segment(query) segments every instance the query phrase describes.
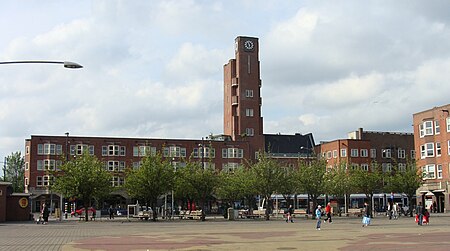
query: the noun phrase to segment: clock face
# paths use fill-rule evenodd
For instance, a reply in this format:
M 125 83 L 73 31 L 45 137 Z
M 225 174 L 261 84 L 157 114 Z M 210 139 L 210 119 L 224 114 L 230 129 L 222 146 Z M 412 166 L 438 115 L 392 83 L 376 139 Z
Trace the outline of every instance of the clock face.
M 252 50 L 254 47 L 254 43 L 250 40 L 248 40 L 244 42 L 244 48 L 247 50 Z

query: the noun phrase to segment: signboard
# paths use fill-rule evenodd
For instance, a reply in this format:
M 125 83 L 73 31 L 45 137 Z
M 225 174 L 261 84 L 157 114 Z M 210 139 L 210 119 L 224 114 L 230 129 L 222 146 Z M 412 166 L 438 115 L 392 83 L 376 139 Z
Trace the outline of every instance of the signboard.
M 19 201 L 19 204 L 21 208 L 26 208 L 28 205 L 28 199 L 26 197 L 22 197 Z

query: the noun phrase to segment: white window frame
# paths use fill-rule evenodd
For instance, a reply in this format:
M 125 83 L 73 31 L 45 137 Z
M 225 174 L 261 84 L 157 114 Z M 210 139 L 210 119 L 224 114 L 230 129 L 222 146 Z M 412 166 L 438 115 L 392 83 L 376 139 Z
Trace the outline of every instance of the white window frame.
M 401 148 L 399 148 L 398 151 L 397 155 L 399 159 L 405 159 L 406 157 L 406 150 Z
M 362 164 L 361 165 L 361 170 L 365 171 L 369 171 L 369 164 L 365 163 L 364 163 Z
M 246 128 L 246 136 L 250 136 L 248 137 L 254 136 L 254 128 Z
M 347 149 L 345 148 L 341 148 L 341 152 L 340 153 L 341 157 L 347 157 Z
M 251 108 L 246 108 L 245 113 L 246 111 L 246 117 L 253 117 L 254 115 L 254 110 Z
M 372 149 L 374 148 L 370 149 L 370 157 L 372 158 L 376 158 L 376 149 Z
M 433 164 L 429 164 L 422 167 L 423 180 L 429 179 L 435 179 L 436 176 L 435 175 L 436 170 L 435 169 L 435 165 Z
M 446 128 L 447 132 L 450 132 L 450 117 L 447 117 L 446 120 Z
M 358 149 L 351 149 L 351 152 L 350 157 L 358 157 L 359 156 L 359 152 Z
M 360 149 L 360 156 L 363 157 L 368 157 L 368 150 L 366 149 Z
M 425 121 L 421 124 L 419 124 L 420 138 L 422 138 L 426 136 L 433 135 L 433 121 Z
M 333 158 L 337 158 L 338 156 L 338 151 L 337 150 L 333 150 Z
M 246 90 L 245 91 L 245 96 L 248 98 L 253 98 L 253 90 L 248 90 L 250 89 Z
M 404 163 L 398 163 L 398 171 L 401 172 L 405 172 L 406 170 L 406 164 Z
M 438 164 L 436 170 L 437 168 L 437 179 L 442 179 L 443 177 L 443 168 L 442 164 Z
M 440 133 L 440 127 L 439 120 L 436 120 L 434 121 L 435 125 L 435 135 L 439 135 Z
M 436 144 L 436 156 L 439 157 L 442 155 L 441 143 L 439 142 L 434 143 Z
M 390 149 L 382 149 L 382 158 L 391 158 L 392 156 L 392 150 Z

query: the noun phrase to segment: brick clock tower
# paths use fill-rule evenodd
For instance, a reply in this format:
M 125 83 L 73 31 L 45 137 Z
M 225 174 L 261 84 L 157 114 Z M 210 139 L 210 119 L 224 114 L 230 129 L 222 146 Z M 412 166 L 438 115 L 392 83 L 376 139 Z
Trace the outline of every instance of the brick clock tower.
M 234 141 L 247 141 L 249 144 L 249 158 L 255 159 L 255 151 L 264 150 L 263 119 L 261 115 L 262 98 L 260 93 L 261 83 L 260 74 L 259 47 L 258 38 L 241 36 L 235 39 L 235 59 L 231 59 L 224 67 L 224 133 L 231 136 Z

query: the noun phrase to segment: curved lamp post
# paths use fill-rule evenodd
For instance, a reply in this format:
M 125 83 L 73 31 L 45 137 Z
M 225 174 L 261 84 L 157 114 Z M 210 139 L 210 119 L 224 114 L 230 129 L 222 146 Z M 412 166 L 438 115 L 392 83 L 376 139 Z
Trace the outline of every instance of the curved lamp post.
M 72 69 L 76 69 L 83 68 L 83 66 L 77 63 L 72 62 L 68 61 L 36 61 L 32 60 L 30 61 L 0 61 L 0 64 L 61 64 L 66 68 Z M 61 193 L 60 198 L 60 216 L 59 214 L 60 222 L 62 219 L 62 215 L 63 197 Z M 70 133 L 66 133 L 67 138 L 69 134 Z M 51 196 L 53 195 L 51 192 Z M 52 201 L 52 196 L 51 199 Z
M 77 63 L 66 61 L 6 61 L 4 62 L 0 62 L 0 64 L 41 64 L 62 64 L 65 68 L 76 69 L 83 68 L 83 66 Z

